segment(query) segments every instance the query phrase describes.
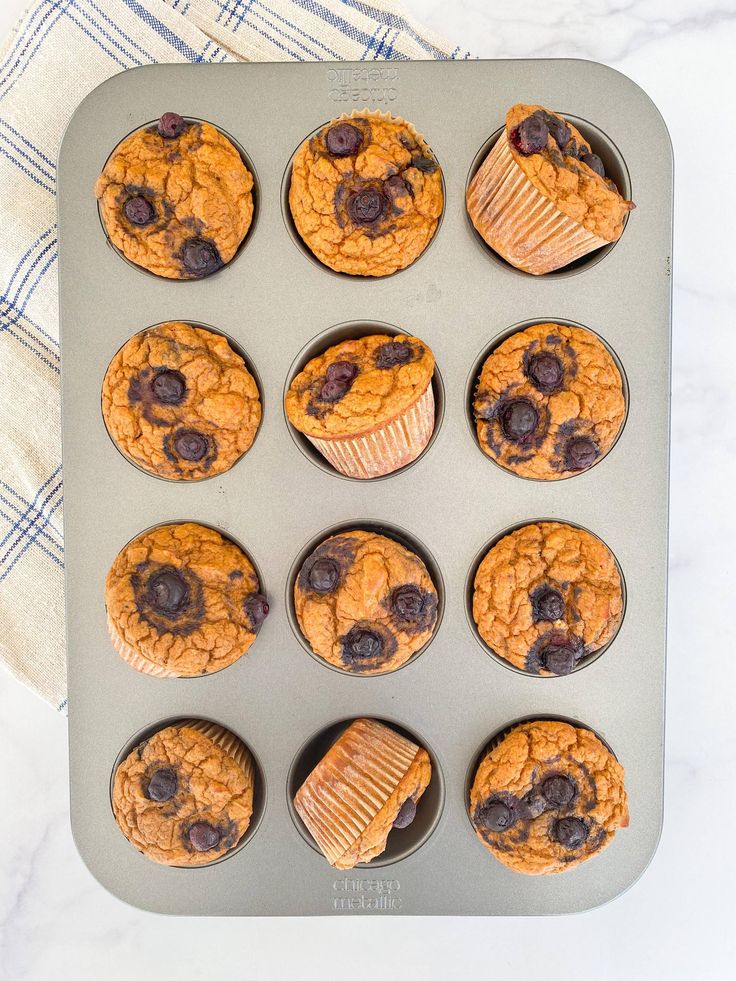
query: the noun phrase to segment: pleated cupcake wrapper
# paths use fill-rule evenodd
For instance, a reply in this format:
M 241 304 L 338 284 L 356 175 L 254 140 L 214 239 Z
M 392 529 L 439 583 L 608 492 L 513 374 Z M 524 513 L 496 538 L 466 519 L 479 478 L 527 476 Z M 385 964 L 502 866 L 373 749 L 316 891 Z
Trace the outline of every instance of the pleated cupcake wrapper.
M 401 782 L 415 759 L 420 747 L 386 727 L 370 720 L 358 720 L 348 728 L 310 775 L 295 796 L 295 807 L 323 854 L 332 866 L 353 846 L 384 806 Z
M 607 240 L 590 232 L 579 222 L 560 211 L 554 203 L 537 189 L 514 158 L 505 130 L 471 182 L 467 202 L 468 210 L 475 227 L 487 244 L 517 268 L 529 273 L 539 275 L 564 267 L 585 255 L 608 244 Z
M 181 676 L 171 670 L 156 664 L 142 655 L 124 641 L 118 632 L 114 623 L 108 613 L 107 618 L 108 629 L 113 647 L 125 662 L 136 670 L 147 675 L 160 678 L 177 678 Z
M 422 453 L 432 435 L 435 421 L 435 405 L 431 380 L 424 392 L 409 408 L 389 422 L 364 435 L 348 438 L 322 439 L 306 436 L 310 441 L 337 471 L 347 476 L 362 479 L 368 479 L 391 473 L 413 461 Z
M 226 753 L 241 769 L 252 786 L 254 775 L 254 765 L 251 753 L 239 737 L 226 728 L 205 720 L 191 720 L 187 719 L 176 723 L 179 728 L 183 726 L 194 730 L 205 736 Z

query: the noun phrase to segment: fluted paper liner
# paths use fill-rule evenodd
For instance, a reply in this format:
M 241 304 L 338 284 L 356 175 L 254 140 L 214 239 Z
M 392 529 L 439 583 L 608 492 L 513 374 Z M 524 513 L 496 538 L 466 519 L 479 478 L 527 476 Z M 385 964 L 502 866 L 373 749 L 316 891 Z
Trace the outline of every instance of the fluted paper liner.
M 162 678 L 176 678 L 181 677 L 171 670 L 156 664 L 138 652 L 123 640 L 108 613 L 107 618 L 108 629 L 113 647 L 125 662 L 139 672 L 150 676 Z
M 579 222 L 560 211 L 554 203 L 537 189 L 513 157 L 505 129 L 472 180 L 467 196 L 467 209 L 474 226 L 486 243 L 515 267 L 534 275 L 540 275 L 564 267 L 585 255 L 608 244 L 608 240 L 590 232 Z
M 186 719 L 176 723 L 176 727 L 184 727 L 196 730 L 208 738 L 228 755 L 239 767 L 243 772 L 252 789 L 254 785 L 254 763 L 251 753 L 242 741 L 228 729 L 217 724 L 204 720 L 196 720 Z
M 354 437 L 324 439 L 307 436 L 309 440 L 338 472 L 350 477 L 368 479 L 391 473 L 413 461 L 424 451 L 432 435 L 435 421 L 435 405 L 431 379 L 422 395 L 402 413 L 390 421 L 377 427 L 369 433 Z
M 334 866 L 362 835 L 393 794 L 422 748 L 379 722 L 360 718 L 352 723 L 307 778 L 294 798 L 296 810 L 330 864 Z

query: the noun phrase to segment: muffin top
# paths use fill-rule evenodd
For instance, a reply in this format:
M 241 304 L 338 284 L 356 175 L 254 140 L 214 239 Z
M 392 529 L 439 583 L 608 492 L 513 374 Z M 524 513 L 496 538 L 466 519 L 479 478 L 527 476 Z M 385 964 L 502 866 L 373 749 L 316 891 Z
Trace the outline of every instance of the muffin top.
M 480 448 L 504 468 L 520 476 L 545 480 L 560 479 L 588 469 L 609 451 L 615 442 L 624 423 L 626 408 L 621 375 L 608 349 L 590 330 L 544 322 L 518 331 L 497 347 L 485 361 L 478 382 L 473 406 Z
M 95 187 L 104 226 L 111 241 L 131 261 L 162 277 L 177 279 L 196 279 L 209 275 L 231 260 L 250 227 L 253 214 L 252 177 L 232 143 L 208 122 L 187 122 L 175 113 L 165 113 L 157 124 L 134 132 L 118 145 L 106 163 Z
M 301 630 L 315 653 L 344 671 L 363 674 L 383 673 L 397 669 L 428 641 L 436 624 L 438 599 L 436 589 L 422 560 L 396 541 L 376 533 L 357 530 L 343 532 L 324 541 L 306 559 L 298 575 L 294 592 L 296 613 Z
M 121 641 L 152 665 L 178 677 L 192 677 L 217 671 L 231 664 L 249 649 L 268 611 L 268 605 L 260 590 L 254 567 L 241 549 L 214 530 L 194 523 L 182 523 L 159 526 L 138 536 L 118 554 L 107 576 L 105 600 L 110 625 Z
M 481 637 L 492 650 L 518 668 L 534 674 L 559 675 L 571 672 L 584 657 L 606 645 L 616 634 L 623 615 L 623 598 L 621 578 L 613 554 L 601 540 L 584 530 L 556 522 L 544 522 L 527 525 L 509 534 L 491 548 L 479 566 L 474 581 L 473 616 Z
M 285 398 L 286 414 L 294 427 L 309 436 L 324 439 L 352 437 L 367 434 L 401 414 L 413 405 L 426 390 L 434 371 L 434 356 L 428 346 L 415 337 L 407 336 L 373 335 L 341 342 L 310 361 L 292 381 Z
M 372 719 L 357 719 L 349 725 L 301 786 L 294 799 L 296 809 L 314 839 L 332 866 L 339 869 L 349 869 L 360 863 L 366 863 L 383 852 L 392 829 L 404 829 L 413 822 L 419 800 L 430 782 L 432 769 L 430 758 L 426 750 L 384 724 Z
M 108 431 L 122 453 L 147 472 L 173 480 L 195 480 L 224 473 L 249 449 L 255 438 L 261 419 L 261 406 L 258 388 L 242 358 L 234 352 L 225 338 L 210 331 L 180 322 L 167 322 L 134 335 L 117 353 L 108 367 L 102 386 L 102 411 Z
M 479 838 L 498 860 L 517 872 L 534 875 L 564 872 L 601 851 L 609 844 L 618 828 L 628 826 L 629 820 L 623 768 L 595 735 L 587 730 L 559 721 L 534 721 L 517 725 L 482 758 L 470 794 L 470 816 Z
M 251 757 L 246 748 L 230 733 L 205 723 L 184 723 L 161 730 L 137 746 L 115 771 L 112 804 L 115 817 L 127 839 L 148 858 L 162 864 L 177 866 L 196 866 L 211 862 L 235 846 L 248 828 L 253 808 L 254 771 Z
M 614 182 L 607 177 L 601 160 L 578 130 L 561 116 L 537 105 L 516 104 L 509 109 L 506 118 L 506 133 L 513 157 L 539 192 L 551 199 L 562 212 L 580 223 L 590 232 L 608 241 L 615 241 L 622 235 L 624 218 L 636 205 L 623 198 Z
M 387 114 L 365 113 L 333 120 L 301 145 L 294 157 L 289 197 L 290 208 L 298 232 L 309 248 L 320 261 L 334 270 L 360 276 L 384 276 L 406 267 L 422 253 L 434 234 L 443 208 L 442 173 L 429 147 L 408 123 Z

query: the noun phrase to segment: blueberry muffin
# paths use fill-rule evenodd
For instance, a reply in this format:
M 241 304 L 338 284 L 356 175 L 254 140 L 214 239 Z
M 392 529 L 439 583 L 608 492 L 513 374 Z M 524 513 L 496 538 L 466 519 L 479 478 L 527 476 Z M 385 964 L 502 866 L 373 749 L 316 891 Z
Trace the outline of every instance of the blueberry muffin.
M 588 730 L 557 721 L 533 721 L 518 725 L 494 744 L 483 757 L 477 769 L 470 794 L 470 816 L 479 839 L 498 860 L 516 872 L 531 875 L 545 875 L 564 872 L 601 852 L 612 840 L 617 830 L 628 826 L 629 820 L 623 768 L 598 738 Z
M 623 616 L 623 593 L 621 577 L 613 554 L 602 541 L 587 531 L 557 522 L 528 524 L 506 536 L 491 548 L 478 567 L 474 580 L 473 617 L 483 640 L 495 653 L 523 671 L 547 676 L 569 674 L 586 657 L 608 644 L 616 634 Z
M 473 407 L 479 443 L 483 452 L 509 471 L 523 477 L 542 480 L 557 480 L 587 470 L 607 454 L 616 441 L 625 421 L 626 405 L 621 374 L 608 348 L 589 330 L 552 323 L 540 323 L 517 332 L 497 347 L 485 361 L 478 381 Z
M 118 554 L 107 576 L 105 598 L 109 631 L 114 647 L 125 661 L 140 672 L 158 677 L 193 677 L 215 672 L 232 664 L 250 648 L 269 610 L 251 562 L 242 550 L 214 530 L 194 523 L 180 523 L 159 526 L 138 536 Z
M 253 215 L 253 178 L 234 145 L 208 122 L 186 121 L 176 113 L 166 112 L 155 125 L 135 131 L 118 145 L 106 163 L 95 187 L 102 220 L 109 239 L 130 261 L 161 277 L 182 280 L 198 279 L 210 275 L 231 260 L 249 230 Z
M 435 409 L 433 389 L 434 357 L 428 346 L 417 338 L 406 335 L 390 336 L 381 334 L 346 340 L 330 348 L 307 364 L 291 383 L 285 397 L 285 410 L 290 423 L 310 441 L 339 473 L 359 479 L 368 479 L 394 472 L 417 458 L 427 445 L 434 429 Z
M 181 322 L 168 322 L 153 327 L 133 336 L 116 354 L 107 370 L 102 386 L 102 410 L 105 423 L 112 440 L 125 457 L 148 473 L 173 480 L 192 481 L 225 473 L 250 448 L 256 437 L 262 413 L 258 387 L 242 358 L 234 352 L 225 338 L 210 331 Z
M 247 831 L 252 817 L 255 773 L 251 755 L 242 742 L 228 730 L 208 722 L 191 720 L 166 727 L 139 744 L 118 767 L 114 775 L 112 805 L 115 818 L 125 837 L 150 860 L 170 866 L 192 867 L 210 863 L 232 850 Z
M 436 625 L 438 600 L 436 589 L 422 560 L 397 542 L 378 533 L 357 530 L 343 532 L 324 541 L 305 560 L 298 574 L 294 589 L 295 610 L 301 631 L 315 653 L 328 662 L 344 671 L 357 674 L 387 673 L 400 667 L 428 642 Z
M 539 275 L 561 268 L 589 253 L 619 239 L 622 235 L 626 217 L 635 204 L 623 197 L 616 185 L 606 174 L 602 160 L 574 126 L 560 115 L 537 105 L 518 104 L 509 109 L 504 130 L 470 183 L 467 195 L 467 209 L 475 228 L 488 245 L 514 266 L 526 272 Z
M 335 271 L 361 276 L 386 276 L 411 264 L 424 251 L 435 233 L 443 207 L 442 171 L 425 141 L 407 122 L 385 113 L 366 112 L 333 120 L 301 145 L 294 156 L 289 196 L 289 205 L 297 231 L 316 258 Z
M 382 723 L 369 719 L 358 719 L 349 726 L 307 778 L 295 796 L 293 805 L 331 867 L 344 870 L 369 862 L 385 851 L 389 834 L 395 829 L 404 829 L 413 822 L 419 802 L 431 779 L 431 762 L 427 751 Z

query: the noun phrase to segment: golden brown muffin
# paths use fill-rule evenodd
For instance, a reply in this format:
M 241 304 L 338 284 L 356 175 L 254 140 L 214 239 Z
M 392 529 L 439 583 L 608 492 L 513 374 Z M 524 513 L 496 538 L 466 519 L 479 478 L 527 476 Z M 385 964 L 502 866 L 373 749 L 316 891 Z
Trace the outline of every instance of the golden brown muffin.
M 491 548 L 480 564 L 474 579 L 473 617 L 483 640 L 498 655 L 520 669 L 534 674 L 551 675 L 567 674 L 576 668 L 582 659 L 607 645 L 616 634 L 623 616 L 623 595 L 621 577 L 613 554 L 601 540 L 584 530 L 556 522 L 542 522 L 527 525 L 509 534 Z
M 313 551 L 303 564 L 294 587 L 295 608 L 300 628 L 315 653 L 340 669 L 352 673 L 368 674 L 387 673 L 401 666 L 429 640 L 436 624 L 438 599 L 436 589 L 422 560 L 397 542 L 379 534 L 359 530 L 343 532 L 326 540 Z
M 175 279 L 198 279 L 209 275 L 231 260 L 250 227 L 253 214 L 253 178 L 233 144 L 208 122 L 187 122 L 175 113 L 165 113 L 155 125 L 134 132 L 119 144 L 106 163 L 95 187 L 104 226 L 111 241 L 129 260 L 159 276 Z
M 164 728 L 137 746 L 118 767 L 114 777 L 112 805 L 116 820 L 127 839 L 149 859 L 165 865 L 192 867 L 212 862 L 233 849 L 247 831 L 253 810 L 254 768 L 252 757 L 242 742 L 225 728 L 203 721 L 188 721 Z
M 167 322 L 134 335 L 116 354 L 107 370 L 102 386 L 102 412 L 109 434 L 123 455 L 149 473 L 173 480 L 197 480 L 226 472 L 253 444 L 261 419 L 261 403 L 257 385 L 241 357 L 234 352 L 225 338 L 210 331 L 180 322 Z
M 292 381 L 285 398 L 285 409 L 290 423 L 307 437 L 339 472 L 362 480 L 395 471 L 418 457 L 426 446 L 434 429 L 434 398 L 431 382 L 434 371 L 434 356 L 428 346 L 417 338 L 408 336 L 371 335 L 341 342 L 310 361 Z
M 514 266 L 532 274 L 542 274 L 562 267 L 588 253 L 620 238 L 626 217 L 635 204 L 622 197 L 614 182 L 607 177 L 601 159 L 575 127 L 561 116 L 537 105 L 516 104 L 508 111 L 504 131 L 472 180 L 467 193 L 467 208 L 473 224 L 486 243 Z
M 366 111 L 333 120 L 301 145 L 294 156 L 289 197 L 290 208 L 298 232 L 312 253 L 324 264 L 337 271 L 360 276 L 386 276 L 413 263 L 434 236 L 443 207 L 442 171 L 425 141 L 407 122 L 387 114 Z
M 629 820 L 623 768 L 596 736 L 588 730 L 557 721 L 532 721 L 515 726 L 484 755 L 476 772 L 470 795 L 470 816 L 479 839 L 497 859 L 516 872 L 537 875 L 563 872 L 601 852 L 612 840 L 617 829 L 628 826 Z
M 605 456 L 614 444 L 624 424 L 626 407 L 621 374 L 607 348 L 590 330 L 544 322 L 519 331 L 500 344 L 485 361 L 478 382 L 473 406 L 479 443 L 483 452 L 506 469 L 523 477 L 544 480 L 560 479 L 588 469 Z
M 404 829 L 414 821 L 418 803 L 431 780 L 431 762 L 427 751 L 376 720 L 358 719 L 347 728 L 301 786 L 294 799 L 295 809 L 332 867 L 345 870 L 369 862 L 385 850 L 388 836 L 393 828 Z
M 126 662 L 141 672 L 159 677 L 193 677 L 218 671 L 233 663 L 249 649 L 269 610 L 251 562 L 241 549 L 214 530 L 194 523 L 181 523 L 159 526 L 138 536 L 118 554 L 107 576 L 105 598 L 109 630 L 113 645 Z

